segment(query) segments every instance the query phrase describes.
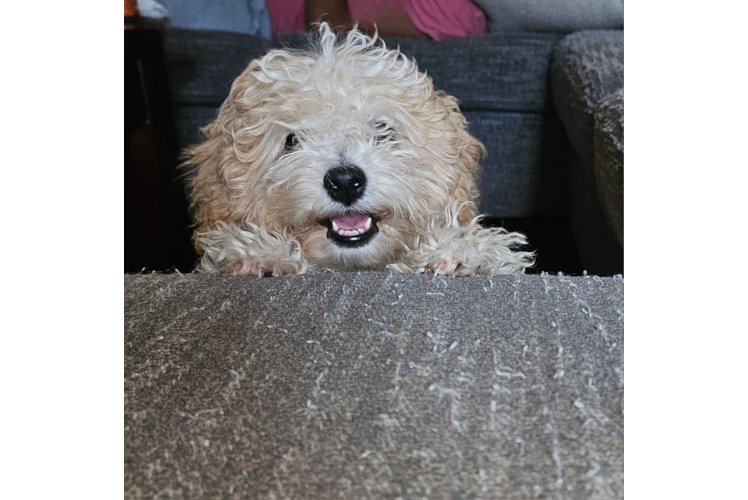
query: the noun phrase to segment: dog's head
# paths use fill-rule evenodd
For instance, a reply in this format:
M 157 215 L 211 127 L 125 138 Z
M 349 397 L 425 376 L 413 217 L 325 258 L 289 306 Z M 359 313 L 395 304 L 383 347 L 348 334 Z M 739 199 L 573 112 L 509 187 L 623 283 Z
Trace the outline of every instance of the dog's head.
M 418 71 L 416 64 L 400 53 L 355 30 L 340 41 L 325 23 L 320 26 L 320 41 L 312 52 L 273 50 L 251 64 L 236 80 L 215 121 L 203 129 L 206 141 L 187 150 L 187 166 L 193 170 L 191 195 L 198 233 L 221 221 L 230 223 L 261 222 L 270 230 L 283 231 L 297 238 L 307 259 L 317 266 L 348 269 L 380 268 L 392 261 L 430 220 L 450 204 L 477 201 L 478 161 L 485 148 L 467 133 L 465 120 L 454 98 L 434 90 L 431 78 Z M 467 221 L 476 214 L 469 202 L 460 216 Z

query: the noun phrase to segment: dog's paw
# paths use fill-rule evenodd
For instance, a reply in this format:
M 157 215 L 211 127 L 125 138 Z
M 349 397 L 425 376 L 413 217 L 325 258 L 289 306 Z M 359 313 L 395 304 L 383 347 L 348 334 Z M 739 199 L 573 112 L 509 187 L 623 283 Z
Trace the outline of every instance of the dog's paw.
M 420 252 L 414 252 L 402 260 L 404 261 L 388 266 L 400 272 L 442 275 L 455 277 L 460 276 L 475 276 L 481 274 L 490 274 L 490 269 L 486 269 L 482 270 L 480 265 L 474 265 L 462 258 L 449 253 L 433 253 L 428 256 Z
M 198 242 L 203 251 L 203 256 L 198 271 L 214 274 L 222 274 L 240 276 L 246 275 L 263 276 L 280 276 L 284 274 L 301 274 L 306 272 L 307 266 L 298 241 L 283 234 L 268 231 L 264 226 L 248 224 L 246 228 L 219 222 L 215 228 L 199 235 Z
M 445 222 L 440 223 L 432 222 L 427 231 L 419 236 L 413 248 L 409 249 L 400 261 L 388 266 L 400 272 L 429 273 L 457 276 L 470 276 L 474 275 L 523 273 L 527 267 L 532 266 L 534 262 L 534 253 L 520 249 L 528 243 L 525 236 L 519 233 L 510 233 L 502 228 L 485 228 L 480 225 L 477 218 L 461 227 L 452 211 L 447 210 Z
M 228 263 L 225 270 L 225 274 L 237 276 L 243 276 L 248 275 L 261 277 L 266 276 L 278 277 L 284 274 L 297 274 L 299 270 L 298 262 L 292 261 L 286 261 L 275 259 L 260 261 L 255 259 L 248 255 L 232 262 Z
M 448 254 L 440 257 L 435 256 L 428 262 L 417 267 L 414 272 L 426 274 L 432 271 L 434 275 L 448 275 L 453 277 L 460 276 L 474 276 L 480 273 L 480 266 L 473 266 L 463 261 L 464 259 Z

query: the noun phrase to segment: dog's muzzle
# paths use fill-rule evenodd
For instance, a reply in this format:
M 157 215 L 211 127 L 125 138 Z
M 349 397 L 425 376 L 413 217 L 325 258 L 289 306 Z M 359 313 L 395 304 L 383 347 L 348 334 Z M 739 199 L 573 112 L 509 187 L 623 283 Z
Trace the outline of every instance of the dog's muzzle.
M 377 224 L 378 218 L 367 213 L 349 211 L 342 215 L 323 220 L 321 224 L 328 228 L 328 238 L 338 245 L 351 248 L 361 246 L 369 242 L 371 238 L 379 231 Z M 344 205 L 349 207 L 362 197 L 366 189 L 366 177 L 363 171 L 355 166 L 346 165 L 330 169 L 324 177 L 323 184 L 330 198 Z

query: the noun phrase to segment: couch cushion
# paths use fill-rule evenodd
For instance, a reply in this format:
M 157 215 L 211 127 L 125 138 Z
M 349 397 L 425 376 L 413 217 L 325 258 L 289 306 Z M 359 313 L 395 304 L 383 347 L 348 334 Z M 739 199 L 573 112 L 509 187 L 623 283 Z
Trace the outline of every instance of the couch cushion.
M 624 77 L 624 31 L 612 30 L 602 31 L 582 31 L 566 36 L 555 49 L 551 70 L 552 93 L 557 110 L 566 128 L 571 142 L 579 156 L 587 175 L 594 177 L 593 168 L 594 160 L 593 141 L 594 114 L 599 103 L 608 96 L 623 87 Z
M 604 213 L 619 242 L 623 247 L 624 186 L 624 90 L 620 89 L 603 100 L 598 107 L 595 116 L 594 137 L 593 141 L 596 185 L 598 196 Z
M 124 498 L 296 498 L 300 499 L 419 498 L 529 498 L 622 499 L 624 491 L 624 375 L 623 280 L 619 278 L 544 276 L 500 276 L 457 279 L 383 273 L 319 273 L 276 278 L 220 277 L 201 275 L 127 275 L 124 281 Z
M 483 173 L 480 186 L 481 197 L 478 211 L 496 217 L 558 217 L 566 215 L 568 201 L 566 165 L 569 147 L 563 126 L 555 113 L 515 113 L 491 111 L 468 111 L 464 113 L 469 123 L 469 132 L 486 145 L 487 155 L 481 162 Z
M 416 59 L 420 69 L 427 72 L 434 79 L 435 87 L 451 94 L 461 100 L 463 109 L 477 109 L 542 112 L 553 106 L 549 85 L 549 69 L 554 48 L 561 35 L 523 33 L 510 35 L 492 34 L 439 42 L 408 38 L 388 37 L 384 39 L 388 47 L 400 47 L 405 54 Z M 220 106 L 227 95 L 232 81 L 244 70 L 251 60 L 262 55 L 271 48 L 267 41 L 243 34 L 203 31 L 166 30 L 164 40 L 164 48 L 173 101 L 177 105 L 195 105 Z M 280 38 L 278 45 L 293 48 L 307 47 L 312 34 L 290 34 Z
M 213 108 L 218 108 L 228 95 L 232 83 L 246 68 L 250 61 L 264 54 L 270 47 L 270 42 L 246 34 L 211 31 L 198 31 L 174 29 L 164 31 L 164 55 L 173 105 L 177 107 L 184 106 L 199 106 Z
M 474 0 L 488 16 L 489 31 L 494 32 L 529 30 L 552 32 L 570 32 L 589 29 L 623 29 L 624 15 L 624 0 Z

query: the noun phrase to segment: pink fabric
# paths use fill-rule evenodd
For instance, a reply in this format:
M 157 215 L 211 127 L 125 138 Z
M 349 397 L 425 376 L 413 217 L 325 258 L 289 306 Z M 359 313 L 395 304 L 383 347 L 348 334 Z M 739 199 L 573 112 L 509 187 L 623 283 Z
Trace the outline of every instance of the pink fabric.
M 273 33 L 277 35 L 304 31 L 305 17 L 305 0 L 266 0 L 266 4 L 271 22 Z
M 417 28 L 435 40 L 442 40 L 486 33 L 487 25 L 484 13 L 469 0 L 348 0 L 349 9 L 354 20 L 370 20 L 378 18 L 377 13 L 391 6 L 396 6 L 405 12 Z M 268 9 L 275 34 L 304 31 L 304 0 L 267 0 Z
M 484 13 L 469 0 L 348 0 L 349 7 L 352 17 L 357 20 L 375 19 L 377 12 L 389 5 L 396 6 L 405 12 L 418 29 L 435 40 L 442 40 L 486 33 L 487 25 Z
M 407 5 L 405 11 L 419 30 L 437 40 L 441 40 L 482 34 L 487 32 L 487 22 L 483 12 L 469 0 L 404 0 Z

